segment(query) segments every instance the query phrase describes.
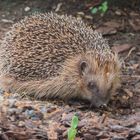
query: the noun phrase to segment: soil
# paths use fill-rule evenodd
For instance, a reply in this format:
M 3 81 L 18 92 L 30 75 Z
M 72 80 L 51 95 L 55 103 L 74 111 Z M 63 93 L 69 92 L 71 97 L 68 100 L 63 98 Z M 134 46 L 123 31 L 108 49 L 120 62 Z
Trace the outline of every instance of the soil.
M 0 0 L 0 39 L 2 39 L 4 35 L 10 28 L 13 24 L 26 16 L 36 12 L 45 12 L 54 11 L 60 14 L 69 14 L 82 19 L 93 28 L 101 32 L 108 41 L 113 51 L 116 51 L 119 55 L 122 62 L 122 85 L 121 87 L 112 98 L 107 108 L 98 109 L 94 108 L 90 108 L 87 104 L 79 102 L 68 104 L 61 101 L 37 101 L 28 97 L 21 98 L 21 96 L 17 94 L 7 93 L 0 91 L 0 140 L 39 140 L 56 140 L 67 139 L 67 132 L 74 114 L 78 116 L 79 122 L 77 129 L 76 140 L 140 140 L 140 46 L 140 10 L 136 7 L 125 7 L 120 6 L 121 8 L 114 6 L 110 6 L 108 11 L 104 15 L 99 13 L 93 15 L 90 10 L 92 6 L 98 6 L 100 2 L 97 0 L 90 1 L 71 0 L 67 1 L 63 0 L 29 0 L 20 1 L 16 0 Z

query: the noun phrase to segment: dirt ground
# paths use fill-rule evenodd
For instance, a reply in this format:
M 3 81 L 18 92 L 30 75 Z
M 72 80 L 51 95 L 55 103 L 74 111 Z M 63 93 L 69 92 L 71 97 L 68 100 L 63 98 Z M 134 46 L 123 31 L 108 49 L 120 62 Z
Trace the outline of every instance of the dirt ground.
M 0 140 L 58 140 L 67 139 L 67 131 L 70 126 L 71 119 L 74 114 L 78 115 L 79 121 L 77 131 L 76 140 L 140 140 L 140 9 L 133 7 L 123 7 L 119 8 L 114 6 L 110 6 L 108 11 L 103 15 L 98 14 L 94 15 L 90 12 L 90 7 L 98 5 L 97 0 L 90 1 L 71 0 L 67 1 L 63 0 L 23 0 L 0 0 L 0 39 L 2 39 L 6 31 L 8 31 L 13 24 L 26 16 L 36 12 L 45 12 L 54 11 L 60 14 L 69 14 L 82 19 L 93 28 L 101 32 L 108 41 L 113 51 L 119 52 L 118 53 L 122 62 L 122 85 L 121 87 L 112 98 L 107 108 L 105 109 L 100 109 L 90 108 L 86 103 L 67 104 L 61 101 L 38 101 L 28 98 L 22 98 L 17 94 L 6 93 L 0 92 Z

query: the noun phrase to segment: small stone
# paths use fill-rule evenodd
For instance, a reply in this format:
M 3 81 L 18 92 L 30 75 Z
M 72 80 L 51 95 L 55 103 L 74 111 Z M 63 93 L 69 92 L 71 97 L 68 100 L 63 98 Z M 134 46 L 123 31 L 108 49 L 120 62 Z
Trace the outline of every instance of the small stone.
M 2 22 L 7 23 L 15 23 L 11 20 L 5 19 L 1 19 Z
M 25 126 L 25 122 L 21 121 L 20 120 L 18 126 L 22 127 Z
M 26 12 L 30 11 L 30 7 L 25 7 L 24 10 Z
M 46 110 L 46 106 L 41 107 L 40 109 L 42 113 L 46 113 L 47 109 Z
M 77 20 L 81 20 L 83 18 L 81 16 L 77 16 Z
M 77 15 L 84 16 L 86 14 L 83 12 L 77 12 Z
M 10 108 L 14 108 L 16 103 L 16 99 L 10 99 L 9 102 L 9 106 Z
M 88 19 L 92 20 L 93 18 L 93 17 L 89 15 L 85 15 L 85 18 Z
M 0 102 L 4 101 L 4 97 L 2 96 L 0 96 Z
M 25 115 L 29 117 L 32 117 L 34 114 L 34 110 L 28 110 L 28 108 L 25 112 Z
M 135 129 L 136 132 L 140 134 L 140 125 L 137 125 Z
M 119 16 L 121 15 L 121 11 L 115 11 L 115 14 Z
M 128 100 L 129 97 L 124 95 L 124 96 L 121 97 L 125 100 Z

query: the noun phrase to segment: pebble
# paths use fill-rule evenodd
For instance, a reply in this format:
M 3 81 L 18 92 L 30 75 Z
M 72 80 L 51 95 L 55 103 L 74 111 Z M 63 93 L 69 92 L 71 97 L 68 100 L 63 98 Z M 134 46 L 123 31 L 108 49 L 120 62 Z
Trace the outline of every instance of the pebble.
M 119 16 L 121 15 L 121 11 L 115 11 L 115 14 Z
M 29 8 L 28 6 L 24 8 L 25 13 L 26 12 L 30 11 L 30 6 Z
M 85 18 L 88 19 L 92 20 L 93 18 L 93 17 L 89 15 L 85 15 Z
M 25 126 L 25 122 L 23 121 L 19 121 L 19 122 L 18 126 L 22 127 Z
M 77 20 L 81 20 L 83 18 L 81 16 L 77 16 Z
M 4 97 L 2 96 L 0 96 L 0 102 L 4 101 Z
M 129 98 L 129 97 L 124 95 L 124 96 L 121 97 L 125 100 L 128 100 Z
M 2 22 L 7 23 L 13 23 L 11 24 L 15 23 L 11 20 L 5 19 L 1 19 Z
M 86 14 L 83 12 L 77 12 L 77 15 L 84 16 Z
M 137 125 L 135 129 L 136 132 L 140 134 L 140 125 Z
M 32 117 L 34 114 L 34 110 L 28 110 L 28 108 L 25 112 L 25 115 L 29 117 Z
M 10 108 L 14 108 L 16 103 L 16 99 L 9 99 L 9 106 Z
M 47 111 L 46 106 L 44 106 L 40 108 L 40 110 L 42 113 L 46 113 Z

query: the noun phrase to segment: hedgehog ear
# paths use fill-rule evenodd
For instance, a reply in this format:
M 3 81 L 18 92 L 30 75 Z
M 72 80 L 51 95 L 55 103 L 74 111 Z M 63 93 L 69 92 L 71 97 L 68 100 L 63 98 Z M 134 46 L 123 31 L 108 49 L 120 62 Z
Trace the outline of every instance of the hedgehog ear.
M 88 69 L 88 65 L 86 61 L 81 61 L 80 64 L 80 73 L 81 75 L 85 75 L 86 74 Z

